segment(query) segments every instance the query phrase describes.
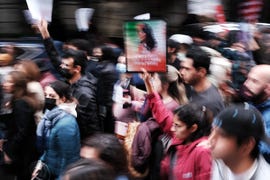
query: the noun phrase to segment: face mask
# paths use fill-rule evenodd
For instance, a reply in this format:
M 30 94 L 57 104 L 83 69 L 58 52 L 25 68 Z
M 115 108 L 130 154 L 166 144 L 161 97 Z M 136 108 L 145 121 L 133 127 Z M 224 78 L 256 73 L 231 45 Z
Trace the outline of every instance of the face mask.
M 177 58 L 180 60 L 185 60 L 186 56 L 184 53 L 177 53 Z
M 52 110 L 55 106 L 56 108 L 56 99 L 50 98 L 45 98 L 45 104 L 44 109 L 46 110 L 47 109 L 48 110 Z
M 125 73 L 126 71 L 126 65 L 122 63 L 117 63 L 116 66 L 116 70 L 120 73 Z
M 91 59 L 93 61 L 99 61 L 101 57 L 99 56 L 92 56 Z
M 71 79 L 73 75 L 69 72 L 69 69 L 61 68 L 60 71 L 61 75 L 67 79 Z

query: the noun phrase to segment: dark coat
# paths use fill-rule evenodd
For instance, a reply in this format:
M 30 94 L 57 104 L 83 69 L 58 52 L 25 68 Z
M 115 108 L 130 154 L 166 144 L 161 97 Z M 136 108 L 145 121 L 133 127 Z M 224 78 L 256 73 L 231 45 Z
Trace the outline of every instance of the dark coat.
M 71 85 L 72 96 L 76 98 L 78 102 L 78 104 L 76 108 L 77 114 L 78 112 L 77 121 L 80 129 L 81 137 L 82 138 L 95 132 L 100 131 L 101 131 L 101 126 L 98 117 L 97 101 L 96 97 L 97 89 L 97 80 L 92 74 L 88 73 L 80 79 L 75 83 Z
M 86 74 L 81 77 L 77 82 L 71 85 L 72 96 L 76 98 L 78 102 L 78 104 L 76 110 L 78 114 L 77 119 L 78 124 L 80 129 L 81 139 L 95 132 L 100 131 L 101 131 L 101 126 L 98 117 L 97 101 L 96 97 L 97 89 L 97 78 L 87 71 Z M 44 43 L 46 50 L 47 53 L 55 69 L 59 70 L 61 62 L 61 57 L 59 53 L 57 51 L 55 47 L 51 38 L 46 38 L 48 39 L 44 39 Z
M 4 143 L 3 150 L 12 160 L 12 166 L 14 166 L 13 170 L 16 170 L 16 174 L 20 177 L 27 179 L 30 175 L 29 168 L 30 168 L 30 164 L 38 159 L 38 155 L 37 150 L 35 145 L 36 139 L 36 127 L 33 108 L 24 100 L 20 99 L 21 100 L 17 100 L 12 104 L 13 110 L 11 117 L 7 123 L 7 141 Z

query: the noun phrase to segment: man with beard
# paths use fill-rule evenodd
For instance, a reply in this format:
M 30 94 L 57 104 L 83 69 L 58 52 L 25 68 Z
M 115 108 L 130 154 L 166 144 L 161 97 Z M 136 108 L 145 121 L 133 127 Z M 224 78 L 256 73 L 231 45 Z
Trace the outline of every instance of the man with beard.
M 258 65 L 254 66 L 248 74 L 248 76 L 246 80 L 243 85 L 241 92 L 241 95 L 244 100 L 248 101 L 256 107 L 262 114 L 264 120 L 265 128 L 266 133 L 269 138 L 270 134 L 270 83 L 270 65 L 266 65 L 262 64 L 263 65 Z M 266 160 L 270 163 L 270 147 L 265 144 L 266 143 L 261 143 L 260 149 Z
M 180 73 L 184 82 L 186 86 L 186 91 L 188 98 L 190 102 L 198 104 L 200 106 L 204 106 L 211 110 L 214 116 L 220 111 L 224 108 L 224 103 L 222 98 L 217 88 L 209 81 L 207 75 L 211 72 L 209 71 L 210 61 L 210 56 L 203 50 L 197 46 L 193 46 L 188 50 L 186 55 L 186 59 L 181 62 Z
M 54 46 L 51 42 L 51 38 L 47 26 L 47 22 L 43 19 L 38 25 L 39 30 L 43 39 L 47 54 L 55 58 L 49 58 L 54 67 L 71 86 L 71 93 L 73 97 L 77 99 L 78 103 L 76 108 L 77 114 L 77 121 L 79 126 L 81 139 L 83 139 L 88 136 L 96 132 L 102 131 L 100 122 L 98 118 L 97 97 L 97 78 L 90 73 L 85 71 L 87 60 L 87 56 L 86 51 L 77 49 L 76 47 L 68 47 L 63 53 L 62 58 L 56 51 Z
M 96 93 L 97 85 L 97 79 L 90 73 L 85 73 L 85 70 L 87 58 L 84 52 L 70 49 L 65 51 L 64 52 L 61 63 L 56 67 L 58 70 L 66 79 L 71 86 L 71 92 L 72 96 L 76 98 L 78 102 L 76 109 L 77 113 L 77 120 L 80 130 L 81 140 L 90 135 L 95 132 L 101 131 L 100 123 L 98 118 L 97 107 L 97 91 Z

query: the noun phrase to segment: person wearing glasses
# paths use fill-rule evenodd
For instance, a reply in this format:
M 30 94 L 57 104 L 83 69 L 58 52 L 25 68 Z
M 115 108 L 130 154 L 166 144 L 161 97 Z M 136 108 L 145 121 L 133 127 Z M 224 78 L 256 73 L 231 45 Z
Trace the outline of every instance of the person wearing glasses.
M 212 118 L 212 113 L 204 106 L 197 106 L 196 104 L 190 103 L 179 107 L 173 112 L 166 109 L 161 99 L 151 82 L 151 75 L 143 69 L 143 76 L 147 90 L 149 103 L 153 116 L 163 131 L 166 132 L 172 136 L 172 140 L 165 157 L 161 163 L 161 179 L 175 179 L 179 180 L 184 179 L 210 179 L 212 161 L 210 149 L 208 148 L 207 141 L 207 136 L 210 134 Z

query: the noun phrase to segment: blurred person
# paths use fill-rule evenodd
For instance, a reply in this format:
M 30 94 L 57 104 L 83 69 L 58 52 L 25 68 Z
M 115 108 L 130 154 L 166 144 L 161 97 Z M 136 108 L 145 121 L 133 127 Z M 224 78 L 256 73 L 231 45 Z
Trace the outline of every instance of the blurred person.
M 258 180 L 270 178 L 270 166 L 263 158 L 259 151 L 259 144 L 264 138 L 264 126 L 262 117 L 259 111 L 254 107 L 246 103 L 228 106 L 216 116 L 213 125 L 212 131 L 209 137 L 209 142 L 213 157 L 214 156 L 212 178 L 214 180 L 220 180 L 251 179 Z
M 101 123 L 98 117 L 97 96 L 97 80 L 92 74 L 88 73 L 85 74 L 85 69 L 86 57 L 83 52 L 79 51 L 69 50 L 64 53 L 62 60 L 62 63 L 58 66 L 59 70 L 68 80 L 71 85 L 71 90 L 73 97 L 77 98 L 78 104 L 76 110 L 78 115 L 77 120 L 80 130 L 81 134 L 81 138 L 83 138 L 90 134 L 98 131 L 102 131 Z
M 6 75 L 12 71 L 14 70 L 14 69 L 13 65 L 15 61 L 15 57 L 10 51 L 9 53 L 10 47 L 11 46 L 8 45 L 1 47 L 0 52 L 0 139 L 5 139 L 7 129 L 6 124 L 7 122 L 10 118 L 12 111 L 12 110 L 8 105 L 11 99 L 12 94 L 4 91 L 3 84 L 5 80 Z M 5 167 L 3 167 L 4 161 L 2 154 L 1 152 L 0 155 L 0 177 L 7 179 L 14 179 L 13 175 L 7 173 Z
M 70 49 L 76 50 L 80 50 L 84 52 L 85 52 L 86 56 L 87 54 L 88 60 L 90 57 L 91 53 L 90 53 L 92 49 L 90 47 L 90 43 L 85 39 L 71 39 L 67 41 L 63 44 L 63 50 Z
M 79 50 L 67 49 L 62 56 L 62 58 L 50 59 L 53 65 L 67 82 L 71 84 L 71 88 L 72 96 L 77 99 L 78 103 L 76 110 L 78 115 L 77 120 L 80 130 L 81 139 L 82 139 L 93 133 L 98 131 L 102 131 L 101 123 L 98 118 L 97 95 L 97 80 L 95 76 L 89 72 L 85 72 L 86 65 L 87 59 L 85 52 Z M 39 27 L 41 33 L 45 41 L 49 38 L 49 33 L 47 29 L 47 22 L 44 20 L 40 22 Z M 50 51 L 48 48 L 47 52 L 50 53 Z
M 178 71 L 180 68 L 180 61 L 184 60 L 187 50 L 193 42 L 192 38 L 190 36 L 182 34 L 175 34 L 171 36 L 170 37 L 167 42 L 167 46 L 168 60 L 167 58 L 168 64 L 174 66 Z
M 108 165 L 101 161 L 94 159 L 96 160 L 88 159 L 83 159 L 76 161 L 77 162 L 71 164 L 67 167 L 65 171 L 61 177 L 61 180 L 115 180 L 114 174 L 111 167 L 108 166 Z
M 139 113 L 141 115 L 140 120 L 142 123 L 138 125 L 137 129 L 130 148 L 128 142 L 126 147 L 130 152 L 131 169 L 139 172 L 143 176 L 148 176 L 149 178 L 156 179 L 159 175 L 160 169 L 159 165 L 165 151 L 167 143 L 169 144 L 170 139 L 166 133 L 161 133 L 158 123 L 154 121 L 151 117 L 153 117 L 149 103 L 147 97 L 142 108 Z M 185 92 L 183 84 L 180 83 L 180 74 L 178 70 L 172 66 L 167 65 L 167 73 L 153 73 L 151 81 L 155 89 L 160 96 L 164 105 L 166 109 L 172 112 L 180 105 L 185 105 L 188 101 Z
M 252 54 L 248 49 L 247 35 L 244 31 L 240 30 L 231 30 L 227 35 L 225 43 L 221 42 L 216 46 L 215 47 L 222 55 L 224 57 L 228 59 L 232 62 L 231 74 L 232 88 L 237 92 L 240 90 L 241 86 L 244 82 L 246 80 L 248 71 L 256 64 L 254 60 L 253 59 Z
M 96 68 L 102 56 L 102 51 L 101 46 L 97 46 L 93 47 L 92 53 L 90 59 L 88 59 L 86 69 L 85 68 L 86 73 L 89 72 L 93 74 L 97 74 L 97 68 Z
M 246 81 L 245 81 L 241 90 L 240 93 L 242 100 L 247 101 L 253 105 L 262 113 L 263 119 L 265 126 L 265 131 L 267 136 L 270 137 L 270 96 L 269 92 L 270 86 L 270 65 L 257 65 L 252 68 L 248 74 Z M 269 163 L 270 163 L 270 146 L 264 143 L 262 143 L 260 147 L 261 152 Z
M 207 110 L 205 106 L 198 106 L 195 104 L 191 103 L 181 106 L 174 111 L 174 113 L 166 109 L 160 97 L 155 90 L 151 81 L 151 75 L 144 71 L 143 76 L 146 84 L 150 106 L 152 110 L 153 116 L 163 132 L 167 133 L 173 138 L 171 143 L 161 164 L 161 179 L 210 179 L 212 160 L 210 150 L 206 145 L 208 135 L 210 134 L 212 118 L 212 114 Z
M 44 96 L 44 92 L 42 87 L 39 81 L 40 77 L 40 72 L 38 66 L 31 60 L 20 60 L 15 63 L 14 68 L 15 70 L 23 72 L 26 76 L 28 81 L 27 84 L 27 89 L 30 93 L 35 94 L 36 99 L 38 103 L 37 111 L 35 114 L 36 123 L 38 124 L 43 115 L 42 111 L 43 111 L 45 101 Z
M 23 53 L 23 50 L 15 46 L 15 44 L 11 43 L 10 44 L 6 44 L 0 48 L 0 85 L 2 86 L 6 75 L 10 72 L 14 70 L 13 64 L 17 61 L 17 57 Z M 1 120 L 8 119 L 8 115 L 11 113 L 9 108 L 6 108 L 6 103 L 10 100 L 11 96 L 11 95 L 3 91 L 2 92 L 0 95 L 0 112 Z
M 204 106 L 208 109 L 211 110 L 214 116 L 220 111 L 224 108 L 224 103 L 222 98 L 217 88 L 211 83 L 207 77 L 210 72 L 209 67 L 210 69 L 210 58 L 209 54 L 197 46 L 194 46 L 188 50 L 186 55 L 186 59 L 183 61 L 181 63 L 180 73 L 184 83 L 186 84 L 186 91 L 188 98 L 191 103 L 195 103 L 200 106 Z
M 102 55 L 96 67 L 96 71 L 95 75 L 98 81 L 97 82 L 97 99 L 99 118 L 103 131 L 107 133 L 114 133 L 114 118 L 112 112 L 112 108 L 113 102 L 112 98 L 114 85 L 118 79 L 118 74 L 116 70 L 116 60 L 117 56 L 121 54 L 115 55 L 115 53 L 112 47 L 106 45 L 101 47 Z
M 181 76 L 178 70 L 172 66 L 171 65 L 167 65 L 167 72 L 165 73 L 154 73 L 151 80 L 154 88 L 159 94 L 164 104 L 167 108 L 168 110 L 172 111 L 177 107 L 180 105 L 184 105 L 184 104 L 188 103 L 188 101 L 185 90 L 184 86 L 181 81 Z M 146 103 L 145 107 L 141 110 L 142 116 L 140 120 L 143 121 L 152 116 L 151 110 L 149 107 L 149 103 L 146 98 Z M 146 114 L 149 113 L 151 114 Z
M 52 63 L 59 61 L 61 61 L 61 55 L 57 50 L 55 46 L 48 30 L 48 23 L 46 20 L 42 19 L 38 24 L 34 26 L 35 27 L 37 26 L 38 29 L 41 34 L 42 37 L 44 42 L 43 42 L 47 53 Z M 63 50 L 71 49 L 76 50 L 80 50 L 84 52 L 87 57 L 91 56 L 90 55 L 91 50 L 90 45 L 88 41 L 84 39 L 72 39 L 65 42 L 62 47 Z
M 12 114 L 6 123 L 7 131 L 6 135 L 5 140 L 1 139 L 0 144 L 0 150 L 2 151 L 5 164 L 3 168 L 7 168 L 10 171 L 16 176 L 18 180 L 30 179 L 31 175 L 29 171 L 30 164 L 38 159 L 38 153 L 35 145 L 36 137 L 35 131 L 36 131 L 35 117 L 34 115 L 39 102 L 35 99 L 35 95 L 28 92 L 27 89 L 27 78 L 25 74 L 21 72 L 17 71 L 11 71 L 6 77 L 3 86 L 4 91 L 12 94 L 12 98 L 8 106 L 12 109 Z
M 37 65 L 39 67 L 40 75 L 39 81 L 43 89 L 50 83 L 56 81 L 57 79 L 57 77 L 50 71 L 52 67 L 50 67 L 50 63 L 47 59 L 43 59 L 44 58 L 40 59 L 35 59 L 34 61 Z
M 60 175 L 64 170 L 68 164 L 72 163 L 78 160 L 80 156 L 80 135 L 79 128 L 76 121 L 77 114 L 75 109 L 76 103 L 72 97 L 70 93 L 70 89 L 69 85 L 60 81 L 56 81 L 51 83 L 45 87 L 45 93 L 46 101 L 45 108 L 46 110 L 44 116 L 38 125 L 37 130 L 37 146 L 42 154 L 40 160 L 45 163 L 48 167 L 52 178 L 58 179 Z M 38 172 L 34 171 L 31 177 L 37 177 Z
M 99 159 L 105 162 L 112 167 L 117 177 L 116 180 L 125 180 L 129 179 L 129 176 L 127 164 L 127 159 L 125 150 L 122 144 L 121 144 L 116 136 L 112 134 L 101 133 L 97 133 L 88 137 L 82 141 L 81 149 L 80 151 L 80 155 L 82 158 L 91 159 L 95 159 L 93 160 Z

